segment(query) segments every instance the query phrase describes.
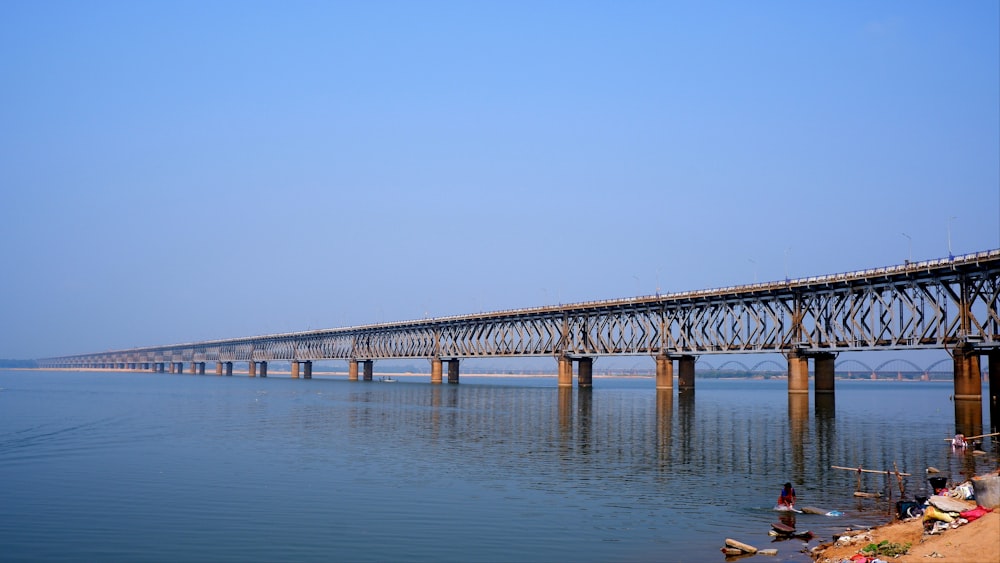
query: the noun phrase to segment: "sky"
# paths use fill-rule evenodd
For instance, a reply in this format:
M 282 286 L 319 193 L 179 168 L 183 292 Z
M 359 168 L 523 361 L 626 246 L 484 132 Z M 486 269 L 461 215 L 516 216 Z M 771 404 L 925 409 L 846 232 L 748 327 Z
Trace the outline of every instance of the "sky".
M 1000 248 L 1000 3 L 990 0 L 957 2 L 419 1 L 7 1 L 0 7 L 0 358 L 34 358 L 621 297 L 835 273 Z

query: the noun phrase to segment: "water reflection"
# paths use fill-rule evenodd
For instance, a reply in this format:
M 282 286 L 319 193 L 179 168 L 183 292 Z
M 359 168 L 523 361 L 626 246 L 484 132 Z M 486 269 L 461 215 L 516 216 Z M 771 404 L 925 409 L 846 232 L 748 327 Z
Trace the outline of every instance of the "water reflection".
M 669 464 L 670 460 L 671 444 L 673 437 L 672 433 L 673 427 L 673 413 L 674 397 L 672 389 L 662 389 L 656 391 L 657 450 L 657 457 L 661 463 Z
M 983 415 L 982 404 L 981 400 L 972 400 L 954 399 L 955 415 L 955 434 L 960 433 L 966 436 L 977 436 L 983 434 L 982 413 Z
M 815 397 L 815 419 L 817 448 L 815 454 L 820 465 L 826 467 L 838 464 L 839 460 L 832 459 L 831 455 L 834 450 L 837 435 L 835 397 L 834 393 L 817 393 Z
M 809 419 L 809 393 L 788 393 L 789 442 L 791 453 L 793 474 L 798 482 L 804 480 L 806 472 L 805 455 L 804 446 L 808 439 Z

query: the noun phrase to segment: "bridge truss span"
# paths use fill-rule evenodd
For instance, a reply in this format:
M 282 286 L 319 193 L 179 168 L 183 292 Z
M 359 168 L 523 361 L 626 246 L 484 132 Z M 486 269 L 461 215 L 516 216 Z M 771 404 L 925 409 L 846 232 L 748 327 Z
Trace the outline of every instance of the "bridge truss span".
M 542 356 L 585 357 L 611 355 L 679 356 L 769 352 L 811 354 L 845 351 L 972 348 L 993 349 L 1000 347 L 1000 249 L 963 256 L 841 274 L 706 290 L 382 324 L 140 348 L 38 360 L 41 367 L 84 367 L 171 362 L 228 362 L 404 359 L 408 358 L 445 359 Z

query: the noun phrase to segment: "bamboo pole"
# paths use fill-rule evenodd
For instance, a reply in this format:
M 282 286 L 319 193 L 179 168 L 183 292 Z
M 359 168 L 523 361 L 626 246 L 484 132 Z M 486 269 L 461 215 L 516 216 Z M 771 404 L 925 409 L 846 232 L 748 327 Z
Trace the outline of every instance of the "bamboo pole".
M 884 471 L 865 469 L 861 467 L 847 467 L 831 465 L 831 468 L 846 470 L 868 473 L 876 473 L 881 474 L 892 473 L 889 471 Z M 904 473 L 900 472 L 899 475 L 904 476 L 912 476 L 908 473 Z
M 985 434 L 981 435 L 971 436 L 965 437 L 966 442 L 967 441 L 979 438 L 995 436 L 1000 435 L 1000 431 L 995 433 Z M 952 441 L 954 438 L 944 438 L 945 441 Z
M 897 463 L 894 461 L 893 463 L 900 493 L 901 500 L 905 495 L 903 480 L 899 471 Z

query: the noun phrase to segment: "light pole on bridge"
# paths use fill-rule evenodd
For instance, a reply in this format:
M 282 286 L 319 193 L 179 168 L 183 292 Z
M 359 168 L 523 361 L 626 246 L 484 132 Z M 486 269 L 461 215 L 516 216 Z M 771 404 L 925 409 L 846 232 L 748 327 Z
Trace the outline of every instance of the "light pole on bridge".
M 903 231 L 902 235 L 907 238 L 909 242 L 908 249 L 908 254 L 907 265 L 912 262 L 912 237 L 909 237 L 911 236 L 904 232 Z
M 949 260 L 953 260 L 954 258 L 952 251 L 951 236 L 951 229 L 950 227 L 952 219 L 953 220 L 958 218 L 954 216 L 950 216 L 948 220 L 947 225 L 947 232 L 948 252 Z

